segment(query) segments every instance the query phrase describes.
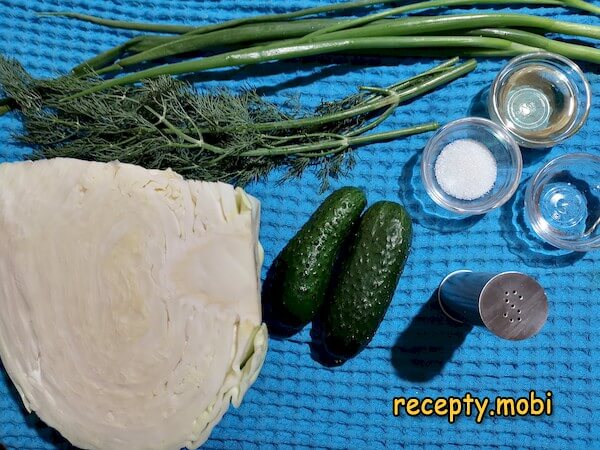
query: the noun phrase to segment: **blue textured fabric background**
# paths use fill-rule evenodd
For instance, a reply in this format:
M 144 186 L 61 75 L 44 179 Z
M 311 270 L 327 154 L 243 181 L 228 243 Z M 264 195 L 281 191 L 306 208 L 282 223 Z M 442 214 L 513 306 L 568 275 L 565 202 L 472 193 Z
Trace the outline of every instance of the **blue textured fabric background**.
M 230 410 L 205 446 L 211 449 L 319 448 L 352 449 L 414 448 L 465 449 L 471 448 L 600 449 L 598 399 L 600 395 L 600 344 L 597 321 L 600 316 L 600 252 L 576 255 L 553 251 L 534 239 L 523 220 L 523 187 L 532 173 L 552 158 L 567 152 L 584 151 L 599 154 L 600 108 L 597 95 L 588 123 L 574 138 L 550 151 L 527 151 L 522 186 L 512 202 L 483 217 L 465 219 L 447 218 L 425 195 L 418 173 L 419 155 L 429 135 L 359 149 L 359 163 L 352 173 L 331 186 L 356 185 L 366 189 L 370 203 L 384 198 L 405 203 L 415 220 L 414 247 L 392 304 L 376 337 L 364 352 L 341 367 L 328 369 L 311 359 L 309 327 L 289 340 L 272 340 L 263 371 L 239 410 Z M 38 11 L 70 10 L 120 19 L 195 24 L 211 23 L 245 15 L 276 12 L 323 4 L 331 0 L 301 0 L 296 2 L 237 0 L 0 0 L 0 51 L 19 60 L 37 76 L 57 74 L 135 34 L 64 19 L 35 17 Z M 428 301 L 442 278 L 451 271 L 463 268 L 492 272 L 519 270 L 535 276 L 546 288 L 550 305 L 549 322 L 537 337 L 516 343 L 500 340 L 484 330 L 459 327 L 440 317 Z M 321 99 L 335 99 L 354 92 L 358 85 L 387 85 L 432 66 L 432 60 L 370 60 L 365 63 L 346 59 L 333 66 L 329 57 L 214 72 L 201 77 L 207 86 L 222 85 L 237 89 L 245 83 L 264 88 L 263 93 L 279 103 L 299 93 L 305 106 L 316 106 Z M 459 396 L 468 391 L 477 396 L 524 396 L 531 390 L 554 392 L 554 415 L 535 418 L 486 418 L 478 425 L 472 417 L 461 417 L 452 425 L 443 418 L 392 416 L 393 396 Z M 263 213 L 261 237 L 265 250 L 265 269 L 322 200 L 315 175 L 309 174 L 278 187 L 275 176 L 248 189 L 262 201 Z M 434 93 L 404 106 L 381 129 L 399 127 L 436 119 L 443 122 L 478 112 L 477 96 L 488 87 L 505 60 L 482 60 L 475 72 Z M 67 447 L 66 441 L 25 412 L 5 372 L 0 370 L 0 442 L 11 449 L 50 449 Z M 30 150 L 12 143 L 10 134 L 19 130 L 20 122 L 15 115 L 0 117 L 0 156 L 5 162 L 17 159 Z M 535 9 L 537 14 L 600 25 L 600 20 L 563 9 Z M 600 78 L 595 67 L 583 65 L 595 92 L 600 92 Z M 515 7 L 512 12 L 533 11 Z

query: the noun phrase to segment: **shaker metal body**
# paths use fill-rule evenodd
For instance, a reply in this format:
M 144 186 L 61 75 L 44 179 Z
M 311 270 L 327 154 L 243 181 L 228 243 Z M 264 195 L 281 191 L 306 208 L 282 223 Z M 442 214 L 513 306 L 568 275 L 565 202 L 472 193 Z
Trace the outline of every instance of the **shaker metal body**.
M 446 315 L 455 321 L 469 323 L 475 325 L 484 326 L 498 336 L 510 340 L 519 340 L 526 339 L 536 334 L 546 322 L 548 313 L 547 298 L 543 288 L 533 278 L 518 272 L 506 272 L 498 274 L 488 273 L 478 273 L 467 270 L 461 270 L 449 274 L 441 283 L 438 290 L 438 298 L 441 308 Z

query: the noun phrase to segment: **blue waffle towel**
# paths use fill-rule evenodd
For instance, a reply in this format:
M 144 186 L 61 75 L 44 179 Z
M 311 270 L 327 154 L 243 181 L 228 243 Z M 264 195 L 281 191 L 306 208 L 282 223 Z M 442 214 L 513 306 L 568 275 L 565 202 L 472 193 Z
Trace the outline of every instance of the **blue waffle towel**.
M 600 449 L 600 416 L 597 402 L 600 397 L 600 342 L 594 317 L 600 317 L 600 252 L 574 256 L 556 254 L 534 242 L 521 225 L 523 206 L 522 192 L 525 182 L 543 163 L 566 152 L 584 151 L 599 154 L 600 107 L 595 104 L 587 124 L 572 140 L 549 151 L 528 151 L 520 193 L 505 207 L 475 220 L 440 219 L 440 211 L 427 199 L 418 177 L 418 157 L 428 135 L 359 149 L 356 169 L 332 186 L 355 185 L 366 189 L 370 202 L 386 199 L 404 202 L 415 220 L 413 251 L 386 318 L 370 346 L 356 358 L 339 368 L 324 368 L 310 358 L 308 329 L 288 340 L 272 340 L 264 369 L 239 410 L 231 410 L 217 427 L 205 448 L 218 449 L 315 448 L 354 449 L 415 448 L 439 449 L 498 448 L 523 449 Z M 267 0 L 0 0 L 0 51 L 19 60 L 37 76 L 50 76 L 62 72 L 135 34 L 64 19 L 37 17 L 35 12 L 69 10 L 126 20 L 197 24 L 210 23 L 238 17 L 320 5 L 335 0 L 301 0 L 294 2 Z M 427 301 L 445 274 L 460 268 L 491 272 L 518 270 L 536 277 L 547 290 L 550 307 L 549 322 L 537 337 L 517 343 L 500 340 L 484 330 L 459 327 L 440 318 Z M 359 85 L 387 85 L 430 67 L 434 62 L 424 60 L 342 61 L 337 65 L 325 58 L 305 62 L 292 61 L 242 69 L 221 71 L 206 77 L 205 86 L 226 86 L 236 89 L 248 83 L 261 88 L 276 102 L 284 102 L 288 96 L 300 94 L 304 105 L 311 106 L 355 92 Z M 486 418 L 481 425 L 466 416 L 451 425 L 445 418 L 392 416 L 393 396 L 459 396 L 468 391 L 477 396 L 524 396 L 532 389 L 542 393 L 552 390 L 556 409 L 550 417 Z M 311 173 L 278 187 L 274 178 L 250 186 L 249 191 L 263 201 L 262 237 L 266 268 L 327 194 L 319 194 L 318 181 Z M 381 130 L 436 120 L 443 122 L 470 115 L 477 106 L 476 97 L 487 88 L 505 61 L 483 60 L 475 72 L 432 94 L 401 107 Z M 0 442 L 10 449 L 61 449 L 68 445 L 56 434 L 23 412 L 22 405 L 4 371 L 0 371 Z M 30 151 L 9 139 L 21 127 L 16 115 L 0 118 L 0 158 L 8 162 Z M 600 19 L 557 8 L 535 10 L 537 14 L 584 23 L 600 24 Z M 600 87 L 597 68 L 583 65 L 595 92 Z

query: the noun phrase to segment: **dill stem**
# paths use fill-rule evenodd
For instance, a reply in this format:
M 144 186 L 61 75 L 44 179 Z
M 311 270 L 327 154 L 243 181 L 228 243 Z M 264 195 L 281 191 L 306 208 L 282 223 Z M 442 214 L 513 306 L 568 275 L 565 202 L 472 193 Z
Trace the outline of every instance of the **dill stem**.
M 1 116 L 13 110 L 13 102 L 11 99 L 7 98 L 0 98 L 0 116 Z
M 341 135 L 337 138 L 326 140 L 318 143 L 287 146 L 276 148 L 261 148 L 240 153 L 241 154 L 235 156 L 246 157 L 275 156 L 281 156 L 297 154 L 300 156 L 304 153 L 309 152 L 318 152 L 335 148 L 337 153 L 345 150 L 351 147 L 388 141 L 407 136 L 436 130 L 440 125 L 436 122 L 430 122 L 424 124 L 392 131 L 372 134 L 364 136 L 347 136 Z M 313 157 L 317 157 L 328 156 L 323 154 L 317 154 Z
M 379 110 L 387 107 L 396 106 L 400 104 L 450 82 L 474 70 L 477 63 L 473 58 L 453 68 L 447 69 L 447 63 L 457 61 L 452 60 L 407 81 L 413 83 L 426 75 L 430 75 L 441 68 L 446 70 L 433 78 L 411 86 L 402 91 L 396 91 L 394 86 L 384 89 L 386 97 L 380 97 L 376 100 L 341 111 L 316 117 L 310 117 L 255 124 L 252 129 L 263 132 L 269 131 L 317 127 Z M 219 131 L 227 131 L 231 127 L 224 127 Z M 405 86 L 405 82 L 401 82 L 398 86 Z

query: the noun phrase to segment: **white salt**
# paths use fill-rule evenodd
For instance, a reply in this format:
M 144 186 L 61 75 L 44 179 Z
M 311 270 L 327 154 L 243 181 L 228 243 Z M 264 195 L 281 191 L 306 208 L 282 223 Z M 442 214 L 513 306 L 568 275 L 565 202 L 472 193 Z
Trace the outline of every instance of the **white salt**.
M 470 139 L 459 139 L 445 146 L 437 158 L 435 164 L 435 176 L 441 188 L 450 196 L 463 200 L 473 200 L 481 197 L 490 191 L 496 182 L 497 174 L 497 163 L 492 153 L 483 143 Z

